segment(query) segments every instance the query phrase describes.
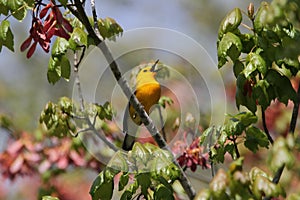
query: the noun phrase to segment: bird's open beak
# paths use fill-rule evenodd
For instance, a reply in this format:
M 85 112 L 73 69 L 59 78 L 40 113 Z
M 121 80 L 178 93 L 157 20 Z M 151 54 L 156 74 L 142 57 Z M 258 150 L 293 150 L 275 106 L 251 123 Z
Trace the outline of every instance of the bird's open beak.
M 162 68 L 156 69 L 155 68 L 156 66 L 159 61 L 159 59 L 157 60 L 156 61 L 153 65 L 150 70 L 152 72 L 157 72 Z

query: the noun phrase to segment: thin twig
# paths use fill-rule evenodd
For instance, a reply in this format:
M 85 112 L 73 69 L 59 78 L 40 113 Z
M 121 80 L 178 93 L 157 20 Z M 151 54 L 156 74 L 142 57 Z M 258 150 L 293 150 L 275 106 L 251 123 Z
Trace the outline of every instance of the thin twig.
M 162 135 L 164 140 L 167 141 L 166 134 L 164 126 L 164 123 L 162 113 L 161 107 L 162 106 L 158 105 L 158 111 L 159 113 L 160 121 L 162 128 L 161 127 Z
M 86 129 L 82 129 L 78 131 L 77 131 L 76 135 L 73 136 L 77 137 L 80 133 L 90 131 L 93 129 L 89 128 L 84 128 Z
M 267 127 L 266 121 L 265 112 L 263 108 L 261 108 L 261 112 L 263 127 L 265 132 L 268 138 L 268 139 L 272 145 L 274 143 L 273 139 L 270 134 Z
M 233 141 L 234 146 L 237 158 L 240 158 L 240 155 L 236 141 L 236 138 L 234 138 Z
M 101 140 L 113 150 L 118 152 L 118 148 L 113 144 L 109 141 L 107 139 L 105 135 L 101 132 L 97 131 L 94 125 L 94 122 L 92 123 L 88 115 L 85 111 L 84 99 L 81 87 L 78 70 L 79 65 L 80 61 L 81 63 L 82 55 L 80 60 L 78 60 L 78 56 L 76 51 L 74 54 L 74 66 L 75 80 L 75 84 L 76 82 L 79 97 L 80 105 L 80 111 L 84 113 L 84 117 L 86 122 L 87 123 L 89 128 L 85 130 L 90 130 L 94 132 L 94 134 L 98 136 Z M 95 118 L 94 119 L 95 121 Z M 78 133 L 77 134 L 78 136 Z
M 294 101 L 294 106 L 292 114 L 291 123 L 290 122 L 289 132 L 290 134 L 294 134 L 297 121 L 299 109 L 300 97 L 300 81 L 298 84 L 297 94 L 297 98 L 295 103 Z

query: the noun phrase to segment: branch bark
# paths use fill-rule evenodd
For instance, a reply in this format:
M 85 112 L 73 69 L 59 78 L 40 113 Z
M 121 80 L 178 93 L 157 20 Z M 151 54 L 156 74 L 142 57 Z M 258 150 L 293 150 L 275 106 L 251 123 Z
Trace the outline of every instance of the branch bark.
M 142 121 L 147 128 L 150 133 L 160 147 L 170 152 L 171 152 L 165 141 L 159 133 L 158 129 L 156 128 L 141 104 L 135 96 L 130 89 L 129 85 L 125 79 L 122 76 L 117 64 L 114 59 L 108 47 L 97 35 L 89 22 L 88 18 L 83 8 L 80 0 L 75 0 L 75 6 L 77 10 L 70 10 L 84 25 L 91 38 L 93 38 L 95 43 L 102 52 L 107 61 L 112 72 L 119 85 L 126 96 L 129 100 L 131 104 L 140 116 Z M 180 169 L 181 173 L 179 179 L 180 182 L 190 199 L 193 199 L 195 196 L 195 191 L 192 186 L 186 175 L 174 157 L 172 162 Z

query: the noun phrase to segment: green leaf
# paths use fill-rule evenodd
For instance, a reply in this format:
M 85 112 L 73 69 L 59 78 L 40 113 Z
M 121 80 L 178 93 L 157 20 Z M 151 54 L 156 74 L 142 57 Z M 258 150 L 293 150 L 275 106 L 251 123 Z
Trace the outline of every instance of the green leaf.
M 237 156 L 234 144 L 231 142 L 227 144 L 226 143 L 224 150 L 230 154 L 233 160 L 234 160 L 238 157 Z
M 229 56 L 233 62 L 234 61 L 239 57 L 242 49 L 242 44 L 240 38 L 234 34 L 230 32 L 227 32 L 218 44 L 218 60 L 222 59 L 226 59 Z M 218 66 L 219 68 L 223 66 L 219 64 Z
M 247 127 L 252 124 L 257 122 L 258 118 L 255 114 L 248 112 L 243 112 L 241 113 L 240 113 L 237 115 L 241 123 L 246 127 Z
M 105 175 L 107 171 L 106 169 L 99 174 L 93 183 L 90 190 L 90 195 L 92 196 L 92 200 L 100 200 L 98 199 L 105 200 L 109 200 L 112 198 L 114 185 L 113 180 L 109 178 L 109 180 Z
M 225 153 L 226 153 L 224 148 L 222 147 L 218 147 L 212 146 L 210 149 L 210 158 L 215 161 L 219 163 L 223 163 L 224 161 L 224 157 Z
M 263 176 L 257 176 L 253 184 L 253 193 L 257 199 L 262 199 L 260 198 L 264 195 L 266 197 L 277 197 L 280 195 L 284 195 L 285 197 L 284 191 L 280 186 L 279 184 L 272 183 L 269 179 Z
M 165 96 L 162 96 L 159 100 L 158 104 L 164 108 L 166 108 L 167 105 L 169 105 L 169 106 L 173 104 L 173 100 L 169 97 Z
M 287 77 L 282 75 L 278 72 L 276 70 L 270 69 L 272 70 L 268 70 L 268 72 L 265 77 L 265 80 L 274 88 L 275 96 L 276 97 L 277 97 L 279 101 L 287 105 L 289 99 L 295 102 L 297 99 L 297 95 L 295 90 L 294 90 L 290 81 Z
M 289 146 L 286 139 L 282 137 L 277 138 L 274 143 L 268 158 L 268 163 L 272 170 L 275 171 L 277 170 L 284 165 L 289 169 L 293 167 L 295 163 L 295 157 L 294 157 L 292 149 Z
M 138 164 L 142 164 L 146 166 L 148 162 L 150 159 L 150 154 L 148 150 L 140 143 L 139 142 L 135 142 L 133 146 L 131 154 L 133 159 L 136 160 L 137 164 L 138 166 Z
M 226 132 L 226 136 L 225 134 L 224 138 L 222 142 L 222 145 L 226 142 L 228 138 L 226 137 L 233 135 L 237 136 L 242 134 L 242 133 L 246 127 L 241 123 L 238 121 L 232 120 L 231 118 L 231 120 L 227 122 L 225 126 L 223 127 L 225 132 Z M 224 134 L 222 133 L 220 137 Z
M 245 106 L 253 113 L 255 113 L 257 109 L 256 100 L 253 98 L 252 91 L 246 91 L 246 89 L 248 90 L 252 90 L 252 86 L 251 88 L 245 88 L 245 84 L 249 84 L 246 82 L 249 81 L 245 78 L 244 74 L 239 74 L 237 78 L 237 83 L 236 100 L 236 105 L 239 110 L 240 105 L 244 105 Z
M 129 174 L 128 173 L 124 173 L 124 171 L 120 177 L 119 184 L 119 191 L 123 190 L 124 188 L 127 184 L 129 180 Z
M 121 200 L 131 200 L 133 195 L 131 191 L 126 190 L 122 195 L 120 199 Z
M 107 165 L 109 167 L 118 171 L 128 172 L 129 168 L 125 157 L 124 153 L 120 152 L 122 151 L 117 151 L 119 152 L 116 152 Z
M 52 48 L 52 52 L 51 53 L 53 57 L 62 56 L 60 55 L 65 55 L 67 50 L 69 46 L 69 42 L 66 39 L 59 37 L 58 36 L 54 43 Z
M 272 99 L 269 96 L 268 91 L 269 83 L 265 80 L 259 80 L 255 86 L 254 86 L 253 90 L 253 94 L 255 98 L 258 102 L 258 104 L 262 106 L 263 110 L 266 110 L 267 108 L 270 104 Z
M 87 46 L 87 34 L 83 29 L 76 27 L 73 31 L 69 40 L 69 46 L 71 49 L 75 51 L 78 48 L 76 47 L 83 46 L 81 45 Z
M 237 60 L 234 62 L 233 68 L 234 74 L 237 79 L 238 76 L 244 69 L 245 68 L 243 63 L 241 61 Z
M 11 11 L 12 15 L 18 20 L 23 20 L 26 15 L 27 11 L 26 8 L 25 4 L 26 5 L 23 0 L 8 0 L 7 3 L 7 5 Z
M 247 54 L 251 52 L 254 48 L 256 44 L 255 43 L 255 38 L 253 34 L 242 34 L 239 36 L 242 42 L 243 49 L 242 50 L 243 53 L 247 53 Z
M 265 27 L 267 15 L 268 14 L 269 4 L 266 2 L 262 2 L 260 6 L 256 15 L 255 14 L 254 25 L 254 29 L 256 33 L 260 33 L 263 29 Z
M 141 187 L 142 195 L 143 193 L 144 197 L 147 197 L 148 195 L 148 187 L 149 189 L 151 184 L 150 173 L 141 173 L 137 175 L 136 174 L 136 178 L 138 183 Z
M 14 51 L 14 37 L 10 28 L 10 22 L 8 20 L 4 20 L 1 22 L 0 29 L 0 51 L 1 53 L 2 46 L 6 46 L 9 50 Z
M 47 74 L 48 82 L 54 84 L 58 81 L 59 81 L 61 77 L 68 81 L 70 76 L 71 68 L 68 58 L 64 55 L 55 57 L 52 56 L 51 55 L 48 66 L 48 70 Z
M 256 127 L 252 126 L 246 130 L 246 140 L 244 143 L 245 146 L 250 150 L 255 153 L 256 153 L 257 149 L 258 151 L 259 146 L 262 147 L 268 148 L 269 142 L 269 141 L 266 134 L 260 129 Z
M 244 159 L 245 158 L 241 157 L 239 158 L 236 160 L 235 160 L 230 164 L 229 169 L 231 174 L 233 174 L 237 171 L 242 171 L 244 160 Z
M 232 32 L 236 29 L 237 29 L 240 24 L 241 24 L 242 18 L 241 10 L 239 8 L 235 8 L 231 11 L 230 11 L 222 21 L 219 30 L 219 37 L 220 39 L 223 35 L 224 34 L 228 32 Z
M 9 0 L 0 0 L 0 14 L 2 14 L 6 16 L 7 14 L 8 16 L 9 7 L 8 9 L 7 2 Z
M 160 185 L 159 184 L 154 192 L 154 200 L 174 200 L 173 191 L 166 187 L 165 185 L 161 184 Z
M 54 84 L 59 80 L 60 80 L 61 74 L 61 70 L 59 64 L 60 63 L 58 59 L 58 57 L 50 57 L 50 59 L 48 65 L 47 78 L 49 83 Z
M 116 37 L 117 36 L 122 34 L 123 32 L 123 30 L 119 24 L 113 19 L 109 17 L 108 17 L 104 19 L 99 19 L 98 22 L 99 30 L 101 35 L 104 39 L 108 38 L 107 39 L 115 41 Z
M 228 180 L 226 172 L 222 169 L 220 169 L 215 176 L 211 182 L 210 181 L 209 187 L 211 191 L 213 196 L 217 199 L 228 199 L 228 195 L 227 197 L 225 190 L 226 192 L 227 184 Z
M 43 195 L 42 200 L 59 200 L 59 198 L 50 196 L 44 196 Z
M 264 75 L 266 74 L 267 70 L 266 64 L 263 58 L 259 55 L 251 52 L 252 53 L 249 53 L 246 59 L 246 68 L 244 70 L 245 77 L 247 78 L 256 70 L 257 70 Z
M 66 81 L 70 81 L 69 80 L 71 73 L 71 66 L 69 61 L 67 57 L 66 56 L 62 56 L 61 63 L 60 62 L 61 70 L 61 77 L 65 79 Z

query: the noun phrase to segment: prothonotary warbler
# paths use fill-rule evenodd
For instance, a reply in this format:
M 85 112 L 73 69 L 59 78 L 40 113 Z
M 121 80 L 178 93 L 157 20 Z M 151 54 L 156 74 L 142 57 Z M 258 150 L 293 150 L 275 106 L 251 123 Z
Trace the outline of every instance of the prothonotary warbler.
M 160 84 L 155 77 L 159 69 L 155 69 L 156 66 L 159 60 L 158 60 L 151 66 L 147 66 L 141 69 L 137 75 L 136 80 L 136 88 L 134 93 L 139 101 L 143 106 L 148 115 L 150 110 L 153 105 L 157 104 L 160 98 L 161 94 L 161 89 Z M 134 127 L 140 126 L 142 123 L 141 119 L 139 115 L 135 110 L 131 104 L 129 103 L 125 112 L 123 120 L 123 128 L 125 133 L 125 137 L 123 143 L 122 149 L 127 151 L 131 150 L 135 141 L 136 137 L 135 137 L 137 129 L 132 129 L 130 125 L 132 121 L 135 123 Z M 132 120 L 128 120 L 129 117 L 128 114 Z

